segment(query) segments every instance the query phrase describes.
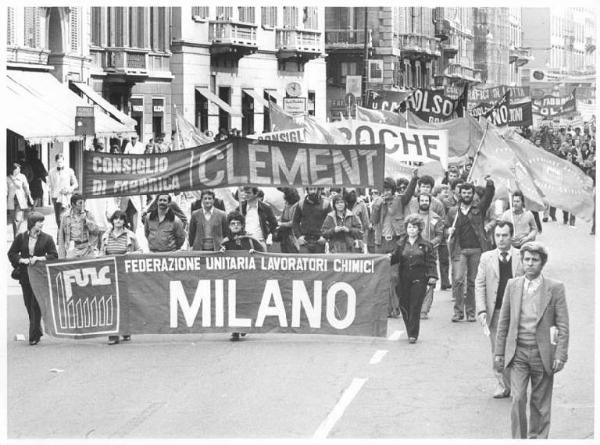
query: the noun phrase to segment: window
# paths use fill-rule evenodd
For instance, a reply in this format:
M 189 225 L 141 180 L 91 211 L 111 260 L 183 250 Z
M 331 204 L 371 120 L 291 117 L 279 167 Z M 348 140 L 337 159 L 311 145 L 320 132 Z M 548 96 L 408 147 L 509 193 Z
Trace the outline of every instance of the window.
M 351 75 L 357 75 L 358 66 L 356 62 L 344 62 L 340 63 L 340 77 L 339 81 L 340 83 L 345 85 L 346 81 L 346 76 Z
M 108 11 L 109 19 L 109 27 L 108 32 L 109 42 L 109 46 L 124 47 L 124 22 L 123 18 L 124 14 L 124 7 L 109 7 L 109 13 Z
M 144 14 L 146 8 L 140 7 L 129 7 L 129 46 L 135 48 L 145 48 L 145 31 L 146 27 Z
M 78 8 L 72 7 L 70 11 L 70 20 L 71 50 L 74 52 L 78 52 L 79 48 L 80 37 L 79 22 L 79 14 L 80 12 Z
M 298 7 L 289 7 L 283 6 L 283 24 L 284 28 L 293 28 L 291 29 L 297 28 L 298 24 Z
M 277 7 L 261 7 L 261 22 L 262 26 L 266 27 L 270 27 L 274 28 L 277 27 Z
M 303 19 L 304 29 L 315 30 L 319 30 L 318 21 L 318 7 L 303 7 Z
M 233 7 L 216 7 L 216 12 L 217 20 L 232 20 L 233 18 Z
M 196 20 L 201 19 L 207 19 L 209 15 L 209 7 L 207 6 L 203 6 L 201 7 L 192 7 L 192 18 Z
M 421 69 L 421 64 L 418 60 L 416 63 L 416 85 L 414 85 L 418 88 L 420 88 L 422 87 L 421 76 L 422 76 Z
M 103 24 L 102 17 L 102 7 L 91 7 L 91 45 L 96 46 L 102 46 L 102 28 Z
M 39 9 L 35 7 L 24 7 L 24 46 L 34 48 L 38 48 L 41 46 L 40 35 L 40 24 Z
M 255 8 L 253 7 L 238 7 L 238 17 L 240 22 L 242 22 L 254 24 L 255 22 Z
M 7 10 L 7 45 L 13 45 L 16 43 L 15 40 L 15 11 L 14 7 L 8 7 Z
M 162 52 L 166 51 L 166 7 L 150 7 L 150 37 L 151 47 L 153 50 Z

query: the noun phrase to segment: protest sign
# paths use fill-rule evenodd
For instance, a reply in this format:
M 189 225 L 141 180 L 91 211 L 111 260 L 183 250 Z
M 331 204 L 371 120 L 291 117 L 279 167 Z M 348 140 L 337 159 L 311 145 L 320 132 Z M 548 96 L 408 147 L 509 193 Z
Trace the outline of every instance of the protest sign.
M 431 123 L 441 122 L 461 116 L 462 116 L 462 101 L 458 99 L 453 99 L 445 95 L 443 90 L 416 89 L 413 93 L 407 100 L 408 109 L 410 110 L 420 118 L 425 121 Z
M 385 336 L 387 327 L 387 297 L 389 290 L 390 261 L 388 255 L 317 255 L 249 254 L 245 252 L 230 252 L 223 254 L 196 252 L 180 252 L 168 254 L 130 255 L 38 263 L 29 269 L 30 281 L 41 308 L 46 331 L 53 336 L 77 338 L 123 334 L 168 334 L 214 332 L 283 332 L 292 333 Z
M 444 168 L 447 168 L 448 156 L 448 130 L 420 129 L 413 129 L 359 120 L 334 121 L 331 125 L 346 135 L 350 144 L 385 144 L 386 163 L 391 156 L 397 161 L 440 162 Z
M 574 91 L 572 93 L 566 96 L 557 97 L 548 95 L 538 99 L 534 99 L 532 102 L 532 110 L 533 114 L 539 115 L 545 118 L 551 118 L 557 116 L 561 116 L 567 114 L 576 112 L 576 101 Z
M 476 118 L 487 114 L 497 105 L 490 118 L 490 122 L 497 126 L 502 126 L 506 125 L 510 126 L 519 127 L 532 125 L 531 99 L 529 87 L 513 87 L 504 85 L 488 88 L 473 88 L 469 90 L 468 110 L 470 115 Z M 507 94 L 509 95 L 505 103 L 501 103 L 503 98 Z
M 367 99 L 367 108 L 375 110 L 381 110 L 395 112 L 400 106 L 409 96 L 412 92 L 404 91 L 377 90 L 375 91 L 371 91 Z
M 296 186 L 379 187 L 383 181 L 385 152 L 383 145 L 347 145 L 305 144 L 265 140 L 261 141 L 239 138 L 225 140 L 189 149 L 153 155 L 119 155 L 90 151 L 83 151 L 83 166 L 82 189 L 85 197 L 120 196 L 204 189 L 252 184 L 260 186 Z

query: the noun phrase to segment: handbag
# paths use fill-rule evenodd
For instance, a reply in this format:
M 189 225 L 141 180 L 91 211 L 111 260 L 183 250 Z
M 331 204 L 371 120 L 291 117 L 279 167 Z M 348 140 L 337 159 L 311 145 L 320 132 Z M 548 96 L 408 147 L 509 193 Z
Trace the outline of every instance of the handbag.
M 21 277 L 21 271 L 20 267 L 17 267 L 16 269 L 15 267 L 11 273 L 11 278 L 18 281 Z

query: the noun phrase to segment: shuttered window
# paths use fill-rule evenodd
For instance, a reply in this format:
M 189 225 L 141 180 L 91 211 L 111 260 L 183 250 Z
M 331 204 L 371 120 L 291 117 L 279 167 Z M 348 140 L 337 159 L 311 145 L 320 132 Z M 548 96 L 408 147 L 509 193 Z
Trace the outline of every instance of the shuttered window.
M 216 10 L 217 19 L 220 20 L 232 20 L 233 18 L 233 7 L 217 7 Z
M 255 7 L 238 7 L 238 13 L 239 21 L 241 22 L 254 24 L 255 22 Z
M 289 7 L 283 6 L 283 26 L 286 28 L 298 28 L 298 7 Z
M 38 48 L 41 46 L 40 25 L 39 9 L 36 7 L 24 7 L 24 46 L 34 48 Z
M 262 26 L 271 27 L 277 27 L 277 7 L 261 7 L 261 22 Z
M 304 29 L 311 30 L 319 30 L 318 21 L 318 7 L 303 7 L 303 19 Z
M 71 50 L 78 53 L 80 44 L 80 25 L 79 27 L 80 19 L 80 12 L 79 8 L 74 7 L 70 9 L 70 22 Z
M 192 18 L 197 19 L 207 19 L 209 15 L 209 7 L 207 6 L 200 6 L 196 7 L 192 7 Z
M 14 7 L 8 7 L 7 10 L 7 45 L 15 45 L 15 11 Z

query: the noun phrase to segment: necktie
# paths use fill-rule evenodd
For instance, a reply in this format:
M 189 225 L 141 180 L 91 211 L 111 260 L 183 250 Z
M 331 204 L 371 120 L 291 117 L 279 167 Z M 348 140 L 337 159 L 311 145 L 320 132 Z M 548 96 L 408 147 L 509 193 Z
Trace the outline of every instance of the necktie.
M 502 263 L 506 263 L 507 262 L 507 258 L 508 254 L 507 252 L 501 252 L 502 262 Z

